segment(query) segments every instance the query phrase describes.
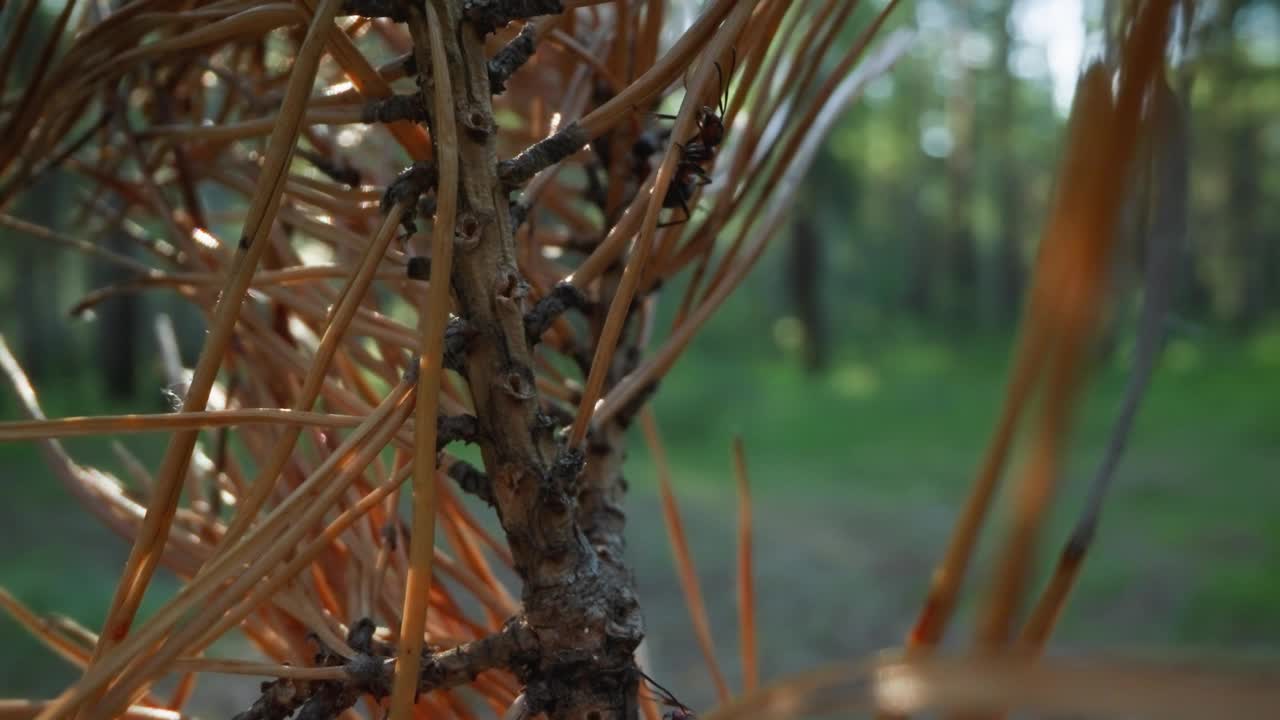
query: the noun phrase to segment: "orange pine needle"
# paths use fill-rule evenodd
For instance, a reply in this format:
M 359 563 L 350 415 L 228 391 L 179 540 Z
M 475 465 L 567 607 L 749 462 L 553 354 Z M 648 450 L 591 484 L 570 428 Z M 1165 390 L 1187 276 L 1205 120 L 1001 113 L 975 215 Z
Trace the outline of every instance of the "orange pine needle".
M 410 27 L 418 48 L 425 42 L 430 48 L 430 67 L 436 69 L 433 83 L 439 169 L 437 188 L 437 210 L 433 231 L 429 291 L 419 306 L 421 329 L 419 400 L 415 417 L 415 455 L 413 465 L 413 506 L 410 556 L 390 710 L 390 720 L 408 720 L 415 704 L 430 591 L 436 516 L 436 421 L 443 368 L 444 339 L 449 307 L 449 293 L 459 185 L 459 152 L 452 86 L 440 19 L 433 4 L 427 1 L 424 13 L 411 9 Z M 425 69 L 425 58 L 418 57 Z
M 1069 541 L 1062 551 L 1048 585 L 1039 599 L 1022 631 L 1018 641 L 1019 648 L 1037 654 L 1043 649 L 1066 604 L 1068 598 L 1078 576 L 1087 553 L 1087 547 Z
M 672 486 L 665 450 L 660 438 L 653 411 L 646 407 L 640 414 L 642 430 L 657 470 L 664 517 L 672 547 L 673 555 L 697 640 L 721 702 L 727 701 L 731 695 L 716 656 L 709 619 Z
M 988 603 L 981 617 L 978 641 L 983 647 L 998 647 L 1006 643 L 1012 618 L 1021 600 L 1037 536 L 1056 481 L 1060 455 L 1081 376 L 1084 347 L 1097 322 L 1120 208 L 1145 117 L 1142 104 L 1149 98 L 1161 66 L 1170 23 L 1171 0 L 1146 4 L 1136 19 L 1125 44 L 1116 97 L 1111 101 L 1110 77 L 1099 63 L 1085 73 L 1077 109 L 1083 114 L 1062 174 L 1063 192 L 1044 243 L 1064 246 L 1064 262 L 1053 267 L 1059 287 L 1049 306 L 1056 313 L 1040 321 L 1057 324 L 1063 336 L 1054 360 L 1042 422 L 1030 462 L 1021 484 L 1012 527 Z M 1100 178 L 1097 168 L 1109 168 Z
M 675 176 L 678 148 L 673 144 L 668 148 L 650 189 L 647 205 L 633 255 L 628 261 L 609 308 L 604 325 L 599 335 L 580 403 L 568 435 L 568 445 L 578 449 L 584 442 L 592 415 L 600 398 L 624 322 L 652 251 L 659 217 L 667 191 Z M 699 68 L 679 111 L 672 133 L 676 137 L 687 136 L 701 106 L 698 100 L 709 86 L 714 76 L 714 66 L 704 62 Z M 756 5 L 756 0 L 742 0 L 730 12 L 723 25 L 706 48 L 703 57 L 717 57 L 728 51 Z M 621 98 L 625 92 L 614 98 L 611 104 Z M 603 106 L 595 112 L 605 111 Z
M 744 445 L 740 436 L 735 436 L 733 442 L 733 464 L 739 499 L 738 532 L 738 593 L 741 653 L 744 681 L 744 691 L 750 693 L 758 687 L 759 677 L 755 612 L 755 589 L 753 577 L 752 542 L 752 516 L 749 480 Z
M 120 434 L 202 429 L 256 424 L 265 425 L 276 424 L 336 428 L 349 428 L 357 425 L 363 420 L 357 416 L 278 409 L 213 410 L 146 415 L 139 414 L 108 416 L 58 418 L 45 420 L 0 422 L 0 441 L 30 440 L 108 434 Z
M 323 49 L 323 30 L 332 24 L 340 5 L 339 0 L 322 0 L 321 8 L 311 24 L 294 64 L 279 123 L 272 135 L 258 193 L 248 213 L 242 236 L 246 245 L 240 251 L 228 284 L 218 304 L 215 320 L 185 398 L 183 411 L 203 410 L 222 360 L 224 350 L 230 341 L 252 274 L 268 245 L 267 238 L 273 216 L 280 199 L 280 181 L 297 138 L 299 122 Z M 112 601 L 98 646 L 86 672 L 92 670 L 94 662 L 123 639 L 128 632 L 156 566 L 174 514 L 197 436 L 195 431 L 182 431 L 174 435 L 156 478 L 157 486 L 142 529 L 138 535 Z M 41 716 L 52 717 L 58 710 L 50 707 Z

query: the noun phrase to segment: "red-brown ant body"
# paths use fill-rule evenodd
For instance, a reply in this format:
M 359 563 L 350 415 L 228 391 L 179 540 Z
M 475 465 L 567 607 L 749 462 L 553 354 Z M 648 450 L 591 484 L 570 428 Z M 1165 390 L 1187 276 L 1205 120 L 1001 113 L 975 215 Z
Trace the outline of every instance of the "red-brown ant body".
M 715 63 L 720 89 L 717 107 L 704 106 L 699 109 L 697 116 L 698 132 L 683 144 L 676 143 L 682 155 L 663 201 L 663 208 L 678 208 L 684 210 L 684 218 L 663 223 L 658 227 L 663 227 L 682 224 L 690 219 L 691 213 L 688 203 L 699 187 L 710 183 L 711 179 L 705 166 L 714 159 L 716 150 L 724 140 L 725 132 L 723 116 L 727 110 L 729 89 L 719 62 Z M 731 79 L 736 62 L 736 52 L 729 75 Z M 676 116 L 656 114 L 657 117 L 672 119 Z
M 691 216 L 691 211 L 687 203 L 696 192 L 697 188 L 710 183 L 711 179 L 704 168 L 700 165 L 691 161 L 682 159 L 677 165 L 676 172 L 669 185 L 663 201 L 663 208 L 681 209 L 684 213 L 683 219 L 661 223 L 658 227 L 664 227 L 681 224 L 688 221 Z
M 726 131 L 723 119 L 728 107 L 729 88 L 725 81 L 721 66 L 718 62 L 714 64 L 717 74 L 720 91 L 716 107 L 702 105 L 697 114 L 697 133 L 682 145 L 685 157 L 695 162 L 704 163 L 713 158 L 715 151 L 723 142 Z M 736 54 L 729 74 L 730 79 L 736 67 Z M 659 114 L 655 116 L 673 120 L 677 116 Z

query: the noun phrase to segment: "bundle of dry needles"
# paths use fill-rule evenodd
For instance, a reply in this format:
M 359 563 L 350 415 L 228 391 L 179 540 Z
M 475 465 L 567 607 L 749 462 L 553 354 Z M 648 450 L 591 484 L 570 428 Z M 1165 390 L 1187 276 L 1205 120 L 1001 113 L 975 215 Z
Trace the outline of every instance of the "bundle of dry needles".
M 170 352 L 171 380 L 185 383 L 180 412 L 46 421 L 18 363 L 1 343 L 0 358 L 31 419 L 0 425 L 0 439 L 36 439 L 57 476 L 104 523 L 134 543 L 103 628 L 97 634 L 62 618 L 38 618 L 5 593 L 3 607 L 84 673 L 56 699 L 0 704 L 0 717 L 178 717 L 202 672 L 265 676 L 260 698 L 237 718 L 422 717 L 651 717 L 690 713 L 635 664 L 644 627 L 623 550 L 626 430 L 637 414 L 658 458 L 662 448 L 646 400 L 712 314 L 748 273 L 777 233 L 819 144 L 844 109 L 907 48 L 907 34 L 877 35 L 898 2 L 887 2 L 844 50 L 836 39 L 854 16 L 855 0 L 712 0 L 678 31 L 665 0 L 206 0 L 66 3 L 44 42 L 37 72 L 1 114 L 0 210 L 43 173 L 68 170 L 92 181 L 73 225 L 132 237 L 144 261 L 1 214 L 6 228 L 75 247 L 132 275 L 83 299 L 77 313 L 124 292 L 174 291 L 203 311 L 209 330 L 190 376 Z M 725 717 L 831 707 L 832 699 L 900 713 L 931 706 L 1001 708 L 1118 677 L 999 661 L 1007 648 L 1080 378 L 1080 353 L 1095 324 L 1115 216 L 1162 61 L 1170 3 L 1150 2 L 1134 13 L 1120 65 L 1085 75 L 1055 211 L 1047 227 L 1006 412 L 906 658 L 873 663 L 875 692 L 866 694 L 867 667 L 839 669 L 759 691 L 745 460 L 740 444 L 734 454 L 741 499 L 740 590 L 745 699 L 719 711 Z M 1033 455 L 977 645 L 993 660 L 953 663 L 927 654 L 941 636 L 1021 412 L 1038 377 L 1049 381 Z M 170 432 L 169 448 L 154 471 L 130 459 L 132 484 L 74 462 L 56 439 L 73 434 Z M 717 661 L 663 462 L 664 505 L 694 621 L 722 701 L 732 696 Z M 183 580 L 181 590 L 144 621 L 135 622 L 140 602 L 160 564 Z M 266 660 L 215 659 L 203 655 L 214 641 L 241 632 Z M 671 328 L 658 329 L 654 304 L 675 276 L 687 276 Z M 497 513 L 503 537 L 492 536 L 458 496 L 474 494 Z M 1040 648 L 1067 593 L 1051 594 L 1028 645 Z M 1180 679 L 1148 672 L 1135 688 L 1150 693 Z M 39 1 L 24 0 L 13 33 L 23 34 Z M 0 99 L 13 55 L 13 41 L 0 59 Z M 158 679 L 180 677 L 170 697 L 156 696 Z M 680 104 L 673 122 L 655 114 L 666 100 Z M 479 464 L 460 458 L 456 445 L 475 445 Z M 406 484 L 413 498 L 407 520 L 397 501 Z M 503 585 L 503 566 L 513 571 L 520 588 Z

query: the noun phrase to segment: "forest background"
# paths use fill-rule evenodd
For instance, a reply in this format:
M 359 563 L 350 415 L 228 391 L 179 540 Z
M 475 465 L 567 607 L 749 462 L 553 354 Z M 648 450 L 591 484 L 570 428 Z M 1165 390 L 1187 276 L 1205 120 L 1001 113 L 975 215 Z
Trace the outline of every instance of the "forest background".
M 936 561 L 999 403 L 1023 292 L 1048 199 L 1065 117 L 1082 59 L 1102 50 L 1101 1 L 997 0 L 961 4 L 919 0 L 902 8 L 890 23 L 918 30 L 914 48 L 839 124 L 809 176 L 790 229 L 665 381 L 656 403 L 699 571 L 709 588 L 732 584 L 734 518 L 720 509 L 732 486 L 728 448 L 734 434 L 745 439 L 759 506 L 756 532 L 763 671 L 766 677 L 868 652 L 900 641 Z M 1101 646 L 1273 652 L 1280 648 L 1280 576 L 1256 570 L 1280 558 L 1280 526 L 1271 516 L 1280 498 L 1280 316 L 1280 203 L 1280 128 L 1280 7 L 1271 1 L 1203 2 L 1174 85 L 1191 110 L 1189 236 L 1178 277 L 1169 340 L 1136 427 L 1095 555 L 1063 620 L 1057 652 Z M 0 329 L 36 382 L 49 416 L 156 411 L 169 407 L 151 326 L 160 312 L 173 318 L 187 362 L 196 358 L 203 328 L 196 311 L 160 294 L 113 298 L 91 317 L 70 319 L 66 312 L 86 291 L 113 280 L 81 257 L 0 228 Z M 0 520 L 0 582 L 37 611 L 63 611 L 90 627 L 99 627 L 128 545 L 76 511 L 29 444 L 0 444 L 0 480 L 8 492 Z M 630 462 L 629 541 L 654 657 L 691 705 L 711 700 L 663 530 L 652 464 L 639 440 Z M 1073 447 L 1064 508 L 1076 507 L 1105 441 L 1127 377 L 1139 297 L 1141 243 L 1133 237 L 1115 279 L 1117 296 Z M 73 679 L 74 672 L 5 617 L 0 620 L 0 696 L 49 695 Z M 74 235 L 64 208 L 74 180 L 52 176 L 10 212 Z M 108 439 L 69 440 L 73 455 L 118 470 Z M 713 594 L 707 599 L 727 652 L 733 647 L 733 598 Z M 160 457 L 164 436 L 134 436 L 124 442 L 145 461 Z M 255 679 L 227 680 L 227 712 L 257 693 Z M 16 401 L 0 392 L 0 419 L 18 418 Z M 23 73 L 36 62 L 34 47 L 18 49 Z M 0 13 L 0 28 L 13 22 L 14 9 Z

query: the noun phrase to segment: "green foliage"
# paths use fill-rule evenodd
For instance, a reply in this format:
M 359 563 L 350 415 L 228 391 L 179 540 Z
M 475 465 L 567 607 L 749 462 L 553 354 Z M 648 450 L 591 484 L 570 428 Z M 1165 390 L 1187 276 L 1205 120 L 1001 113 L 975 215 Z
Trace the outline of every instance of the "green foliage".
M 809 179 L 803 207 L 820 234 L 824 260 L 809 276 L 820 288 L 832 350 L 825 373 L 807 375 L 796 360 L 808 332 L 783 291 L 783 253 L 771 253 L 661 386 L 655 403 L 682 495 L 723 495 L 731 485 L 727 450 L 733 433 L 745 436 L 760 505 L 778 497 L 867 508 L 890 519 L 872 554 L 902 553 L 914 531 L 943 538 L 961 502 L 1000 402 L 1019 297 L 1000 285 L 998 256 L 1008 242 L 1025 272 L 1048 199 L 1064 121 L 1047 76 L 1021 76 L 994 51 L 965 65 L 954 49 L 975 38 L 995 48 L 1014 2 L 986 2 L 978 10 L 950 12 L 950 33 L 923 33 L 920 48 L 876 84 L 835 133 Z M 1198 24 L 1190 63 L 1177 72 L 1193 116 L 1190 249 L 1177 316 L 1183 332 L 1171 341 L 1146 401 L 1105 516 L 1097 553 L 1088 565 L 1060 636 L 1078 644 L 1101 644 L 1116 636 L 1159 644 L 1280 645 L 1280 576 L 1255 571 L 1280 556 L 1280 527 L 1271 516 L 1280 498 L 1276 477 L 1280 444 L 1280 330 L 1265 324 L 1280 298 L 1280 205 L 1267 201 L 1280 191 L 1280 74 L 1265 47 L 1236 47 L 1248 27 L 1230 19 Z M 9 493 L 0 516 L 0 582 L 37 611 L 62 611 L 94 629 L 100 625 L 126 545 L 86 517 L 54 480 L 32 444 L 0 444 L 0 460 Z M 103 351 L 87 321 L 67 320 L 62 313 L 88 289 L 86 259 L 0 230 L 0 293 L 15 300 L 0 307 L 0 327 L 38 377 L 50 417 L 163 409 L 158 369 L 147 361 L 138 398 L 113 405 L 106 398 L 93 358 Z M 1043 552 L 1055 552 L 1101 451 L 1124 384 L 1128 353 L 1122 331 L 1116 352 L 1098 359 L 1094 384 L 1082 411 L 1061 507 Z M 0 620 L 0 695 L 49 693 L 65 685 L 72 673 L 5 618 Z M 72 194 L 67 182 L 9 211 L 90 239 L 51 199 Z M 956 278 L 952 232 L 967 228 L 978 260 L 971 291 Z M 68 441 L 76 459 L 125 476 L 105 439 Z M 637 449 L 628 474 L 641 497 L 652 493 L 652 465 Z M 145 460 L 155 460 L 164 437 L 139 435 L 124 442 Z M 200 320 L 184 308 L 178 322 L 185 338 L 198 339 Z M 0 419 L 19 417 L 12 396 L 0 391 Z M 1253 2 L 1239 16 L 1275 17 L 1268 3 Z M 952 314 L 966 305 L 979 322 L 957 328 Z M 1009 55 L 1039 51 L 1014 32 Z M 969 112 L 970 135 L 956 134 L 957 113 Z M 848 584 L 885 602 L 859 578 L 841 578 Z M 179 308 L 147 301 L 142 316 Z M 957 173 L 969 199 L 956 209 Z M 728 545 L 697 549 L 728 557 Z M 149 333 L 141 357 L 154 358 Z
M 682 497 L 721 498 L 732 489 L 727 463 L 730 438 L 738 432 L 746 438 L 757 506 L 763 514 L 777 504 L 811 506 L 817 524 L 825 507 L 852 508 L 886 518 L 871 548 L 846 548 L 840 552 L 869 552 L 889 562 L 900 554 L 904 563 L 921 544 L 936 553 L 968 489 L 1004 389 L 1009 339 L 977 341 L 958 348 L 921 340 L 886 339 L 874 348 L 844 346 L 825 376 L 806 376 L 780 356 L 758 351 L 732 360 L 705 344 L 668 378 L 655 404 Z M 1280 601 L 1280 580 L 1256 571 L 1259 562 L 1280 552 L 1280 532 L 1270 516 L 1280 493 L 1274 481 L 1280 435 L 1280 408 L 1259 398 L 1277 389 L 1275 356 L 1226 340 L 1180 338 L 1158 370 L 1104 515 L 1100 537 L 1064 621 L 1062 643 L 1069 647 L 1140 645 L 1151 647 L 1277 647 L 1280 628 L 1265 612 Z M 1055 516 L 1041 548 L 1046 569 L 1065 540 L 1106 441 L 1128 375 L 1125 350 L 1099 360 L 1084 404 Z M 633 484 L 646 493 L 654 473 L 643 455 L 632 465 Z M 732 551 L 728 538 L 700 550 L 710 568 Z M 867 578 L 850 578 L 873 606 L 879 601 Z M 817 530 L 796 527 L 797 537 Z M 1008 478 L 1017 480 L 1017 462 Z
M 736 323 L 753 299 L 741 294 L 663 384 L 655 405 L 691 525 L 730 522 L 709 516 L 732 488 L 728 457 L 729 439 L 738 432 L 746 439 L 756 505 L 764 518 L 773 505 L 812 510 L 815 525 L 793 529 L 816 551 L 922 563 L 920 547 L 936 552 L 967 489 L 1001 397 L 1011 341 L 1005 336 L 954 346 L 920 337 L 886 337 L 876 344 L 843 344 L 834 354 L 829 373 L 806 376 L 766 332 L 756 344 L 726 346 L 714 340 L 743 331 Z M 1064 643 L 1073 647 L 1114 645 L 1114 641 L 1169 649 L 1194 645 L 1276 647 L 1280 630 L 1267 611 L 1280 600 L 1280 581 L 1255 568 L 1280 552 L 1280 532 L 1270 516 L 1280 497 L 1274 478 L 1280 435 L 1280 407 L 1260 400 L 1277 387 L 1276 333 L 1248 343 L 1206 338 L 1177 340 L 1157 373 L 1103 520 L 1097 553 L 1087 566 L 1063 626 Z M 92 628 L 100 623 L 128 546 L 85 516 L 51 476 L 32 445 L 0 444 L 0 463 L 14 479 L 8 505 L 23 510 L 6 518 L 5 529 L 25 550 L 0 556 L 0 575 L 5 586 L 38 611 L 62 611 Z M 1126 353 L 1099 359 L 1084 407 L 1060 506 L 1042 549 L 1046 559 L 1058 551 L 1099 455 L 1125 383 Z M 0 672 L 0 695 L 54 692 L 71 676 L 67 666 L 36 645 L 9 619 L 0 619 L 0 641 L 10 648 Z M 630 537 L 644 581 L 668 562 L 659 533 L 652 466 L 637 436 L 628 471 L 635 497 Z M 820 538 L 834 506 L 881 518 L 873 546 L 845 549 Z M 893 608 L 892 597 L 914 598 L 918 586 L 875 589 L 860 560 L 840 582 L 866 596 L 856 614 L 872 619 Z M 139 407 L 106 403 L 95 390 L 44 397 L 51 415 L 135 411 Z M 731 576 L 732 535 L 698 542 L 694 544 L 706 577 Z M 76 439 L 67 443 L 77 459 L 124 475 L 104 439 Z M 867 650 L 856 637 L 795 660 L 797 666 Z M 161 435 L 137 435 L 123 441 L 146 461 L 154 463 L 164 442 Z M 683 616 L 682 602 L 675 591 L 650 601 L 654 617 Z M 787 566 L 762 565 L 761 576 L 787 575 Z M 175 586 L 166 575 L 161 592 L 148 595 L 148 607 Z M 761 530 L 758 543 L 780 542 L 781 536 Z M 924 583 L 922 575 L 904 579 L 905 585 Z
M 0 513 L 0 543 L 9 550 L 0 554 L 0 583 L 35 612 L 63 614 L 96 631 L 102 625 L 118 575 L 128 553 L 128 543 L 88 516 L 87 511 L 58 483 L 34 443 L 4 443 L 0 445 L 0 463 L 7 481 L 6 510 Z M 0 644 L 7 648 L 0 658 L 0 696 L 52 696 L 77 676 L 74 668 L 51 653 L 6 615 L 0 618 Z M 93 375 L 82 373 L 59 383 L 48 383 L 50 391 L 40 397 L 49 417 L 156 410 L 143 404 L 113 403 L 104 399 L 104 390 Z M 99 467 L 128 481 L 106 438 L 74 438 L 63 441 L 71 455 L 82 464 Z M 159 435 L 125 437 L 122 442 L 152 468 L 158 461 L 165 437 Z M 178 588 L 177 579 L 163 572 L 145 599 L 142 614 L 148 614 Z M 0 411 L 6 419 L 19 416 L 8 390 L 1 396 Z

